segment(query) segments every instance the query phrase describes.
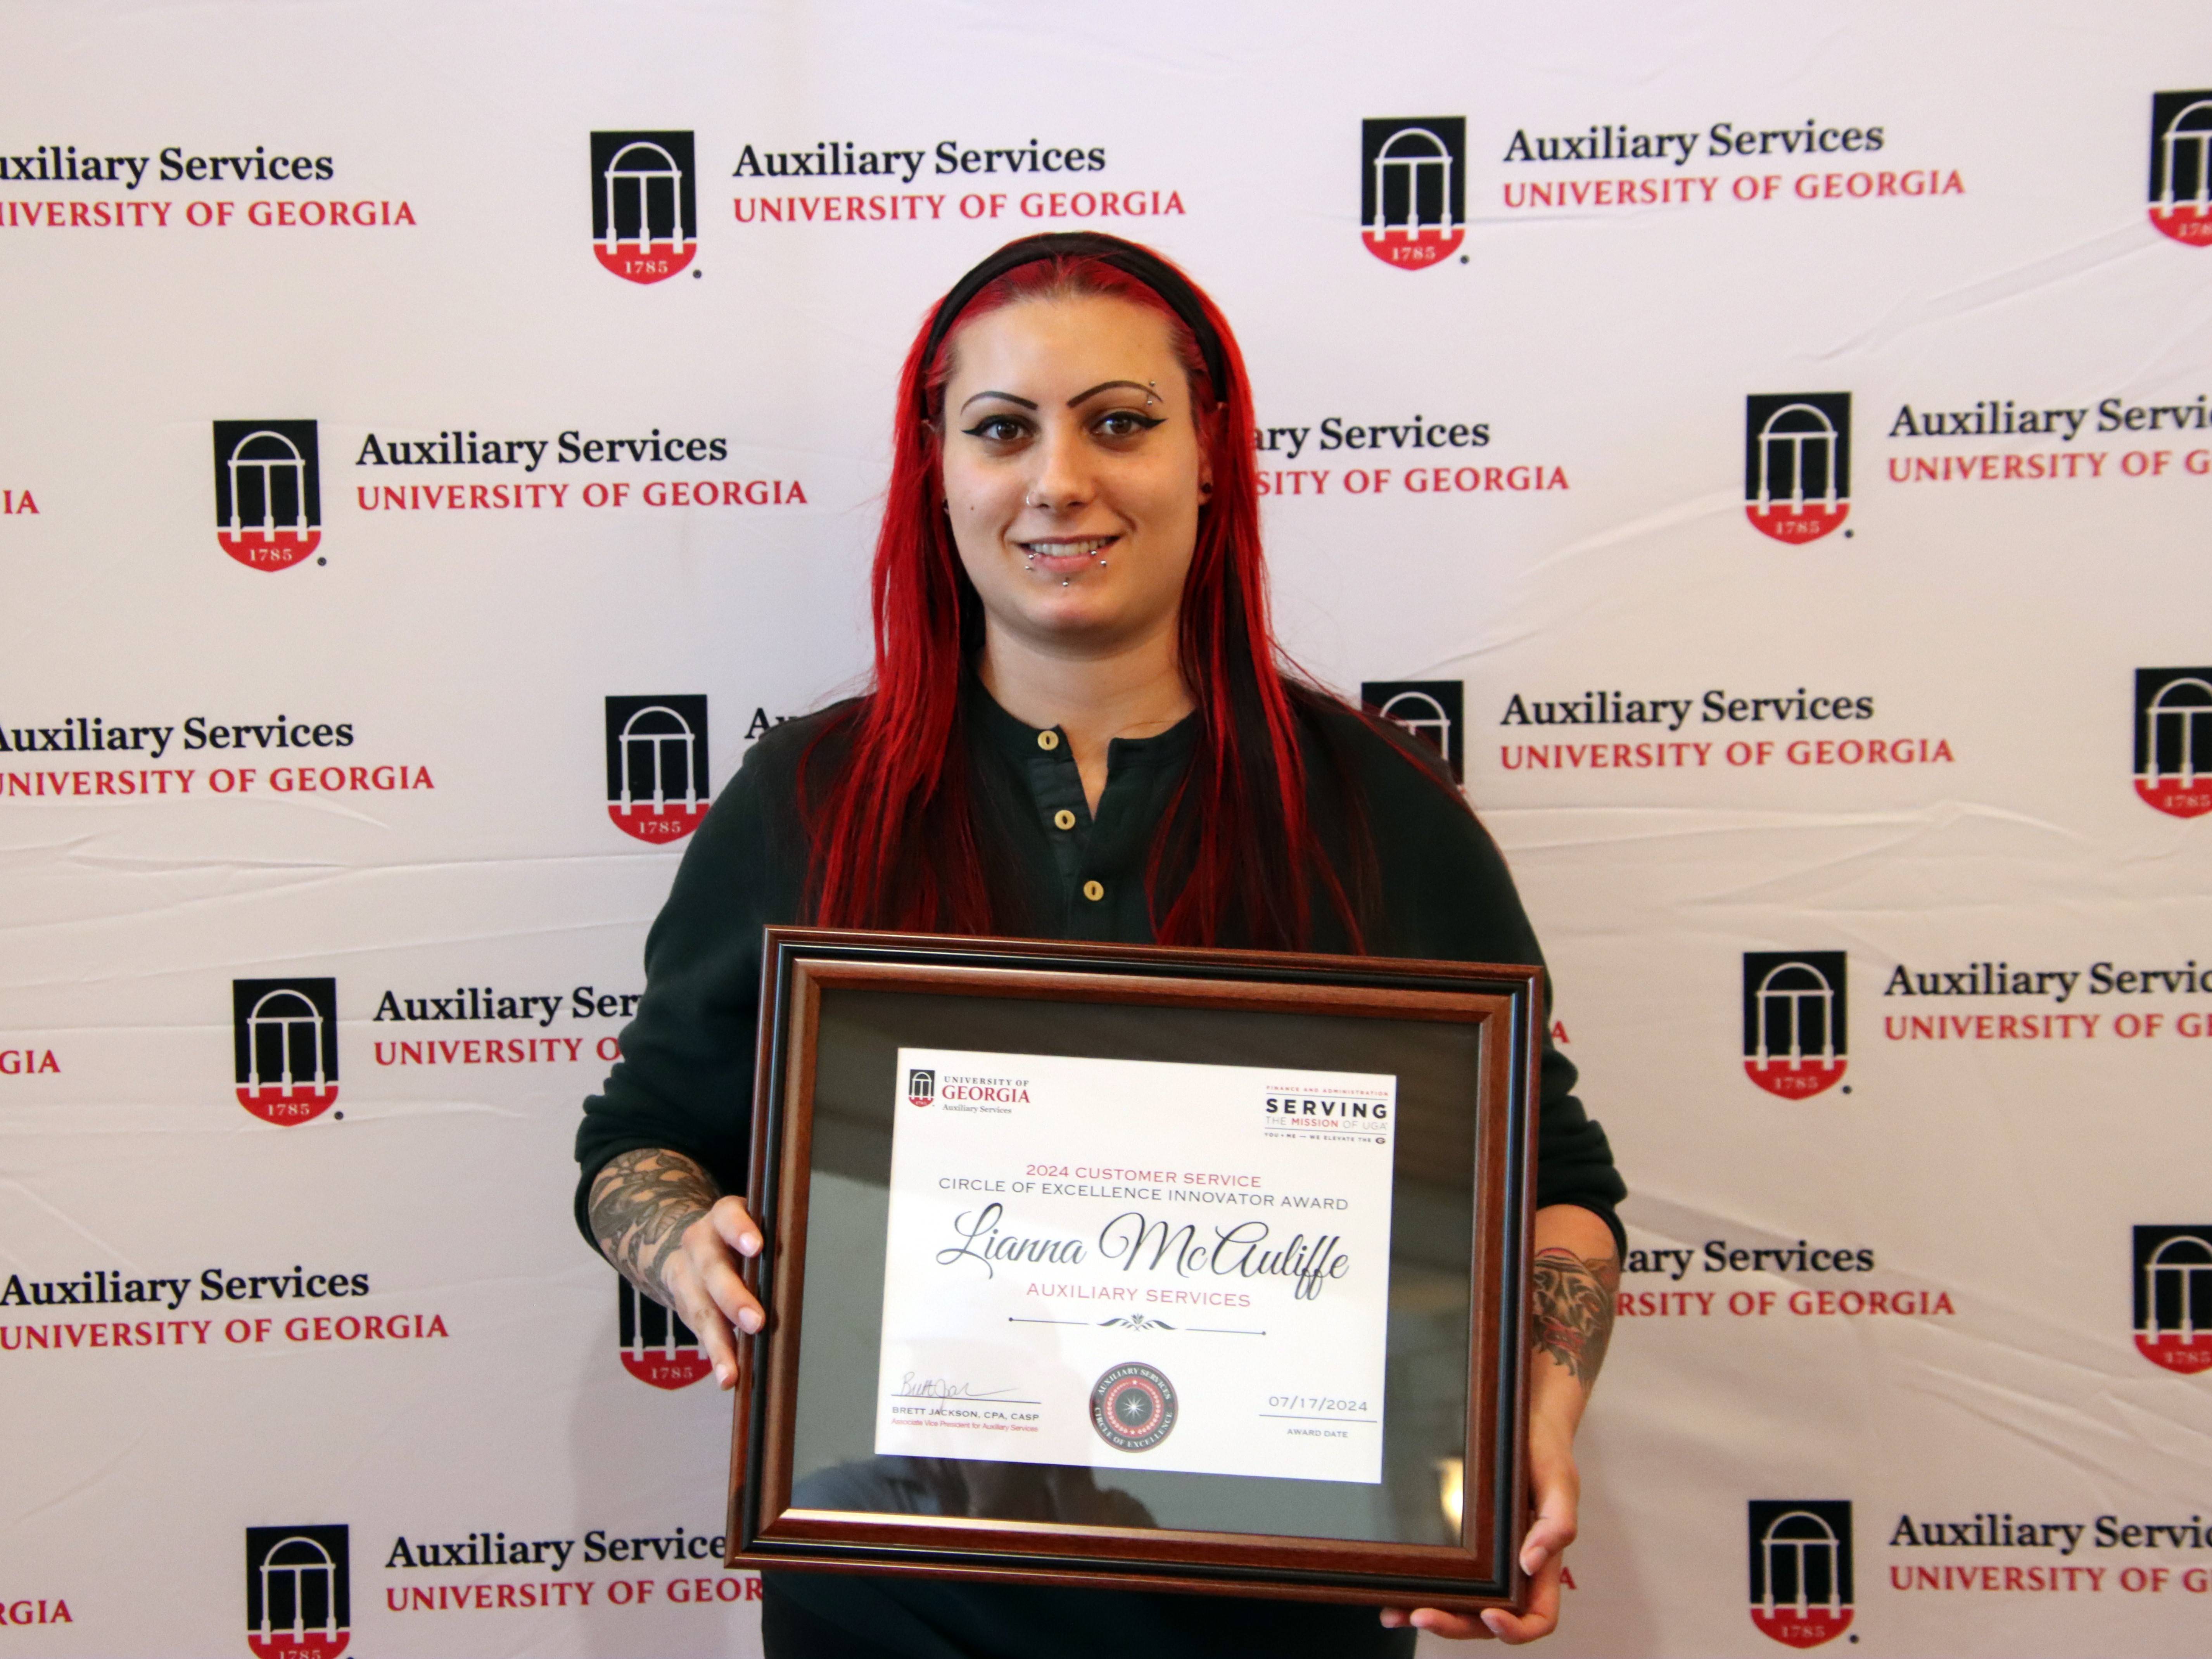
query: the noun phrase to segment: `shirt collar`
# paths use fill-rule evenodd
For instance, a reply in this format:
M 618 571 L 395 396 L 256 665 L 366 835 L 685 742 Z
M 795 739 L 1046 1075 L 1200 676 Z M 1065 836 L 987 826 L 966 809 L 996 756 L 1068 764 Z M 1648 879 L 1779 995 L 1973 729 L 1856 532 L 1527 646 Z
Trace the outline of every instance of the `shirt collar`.
M 1008 760 L 1021 763 L 1036 758 L 1041 752 L 1038 739 L 1042 728 L 1033 727 L 1008 713 L 989 692 L 972 667 L 963 675 L 968 710 L 974 730 L 981 741 Z M 1109 746 L 1109 773 L 1124 764 L 1148 767 L 1179 766 L 1186 761 L 1196 744 L 1200 728 L 1199 713 L 1195 710 L 1160 733 L 1140 738 L 1116 738 Z M 1054 752 L 1066 755 L 1066 734 L 1056 727 L 1061 742 Z

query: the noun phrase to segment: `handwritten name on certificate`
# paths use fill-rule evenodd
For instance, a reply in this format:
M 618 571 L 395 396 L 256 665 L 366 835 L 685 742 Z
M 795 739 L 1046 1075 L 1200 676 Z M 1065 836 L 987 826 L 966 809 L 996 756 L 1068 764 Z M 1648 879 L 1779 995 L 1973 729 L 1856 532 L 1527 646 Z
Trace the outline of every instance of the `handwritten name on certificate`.
M 899 1053 L 875 1449 L 878 1454 L 1379 1483 L 1382 1455 L 1396 1079 L 1391 1075 L 907 1048 Z

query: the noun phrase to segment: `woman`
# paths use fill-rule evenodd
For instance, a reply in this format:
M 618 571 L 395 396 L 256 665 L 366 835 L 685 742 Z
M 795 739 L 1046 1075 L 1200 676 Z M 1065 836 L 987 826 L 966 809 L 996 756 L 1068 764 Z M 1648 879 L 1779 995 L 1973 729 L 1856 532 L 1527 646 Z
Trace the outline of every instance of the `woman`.
M 1499 854 L 1431 756 L 1409 738 L 1282 671 L 1269 629 L 1259 539 L 1252 400 L 1236 343 L 1214 306 L 1158 254 L 1110 236 L 1059 234 L 1013 242 L 969 272 L 936 309 L 906 361 L 873 586 L 877 663 L 872 691 L 762 738 L 696 836 L 647 945 L 647 990 L 618 1064 L 579 1131 L 579 1224 L 640 1291 L 677 1309 L 731 1387 L 738 1340 L 765 1320 L 736 1271 L 761 1240 L 742 1202 L 754 1037 L 763 925 L 789 921 L 931 932 L 1232 945 L 1534 963 L 1540 958 Z M 1575 1534 L 1574 1431 L 1609 1335 L 1620 1237 L 1612 1206 L 1623 1194 L 1601 1132 L 1572 1098 L 1573 1066 L 1547 1047 L 1541 1103 L 1531 1468 L 1536 1516 L 1522 1550 L 1534 1589 L 1522 1618 L 1174 1595 L 966 1585 L 840 1575 L 772 1575 L 763 1622 L 769 1655 L 1406 1654 L 1415 1626 L 1448 1636 L 1534 1639 L 1556 1624 L 1561 1553 Z

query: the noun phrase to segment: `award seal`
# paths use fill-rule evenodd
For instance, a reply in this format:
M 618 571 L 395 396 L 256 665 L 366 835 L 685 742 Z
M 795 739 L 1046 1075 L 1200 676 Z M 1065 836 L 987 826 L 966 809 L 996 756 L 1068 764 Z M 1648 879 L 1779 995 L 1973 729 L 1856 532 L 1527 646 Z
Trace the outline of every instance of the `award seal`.
M 1146 1364 L 1130 1362 L 1112 1366 L 1095 1383 L 1091 1400 L 1091 1423 L 1100 1437 L 1115 1448 L 1126 1452 L 1145 1452 L 1157 1447 L 1170 1435 L 1177 1418 L 1177 1403 L 1173 1386 L 1160 1370 Z

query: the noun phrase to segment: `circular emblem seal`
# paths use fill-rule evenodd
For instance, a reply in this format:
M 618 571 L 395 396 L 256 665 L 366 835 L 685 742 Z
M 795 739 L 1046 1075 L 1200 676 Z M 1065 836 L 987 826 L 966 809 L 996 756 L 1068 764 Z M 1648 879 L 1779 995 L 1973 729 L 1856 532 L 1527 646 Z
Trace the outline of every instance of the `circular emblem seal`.
M 1126 1452 L 1143 1452 L 1153 1449 L 1167 1437 L 1176 1420 L 1177 1405 L 1174 1387 L 1160 1370 L 1146 1364 L 1129 1362 L 1109 1368 L 1095 1383 L 1091 1400 L 1091 1421 L 1096 1431 L 1109 1444 Z

